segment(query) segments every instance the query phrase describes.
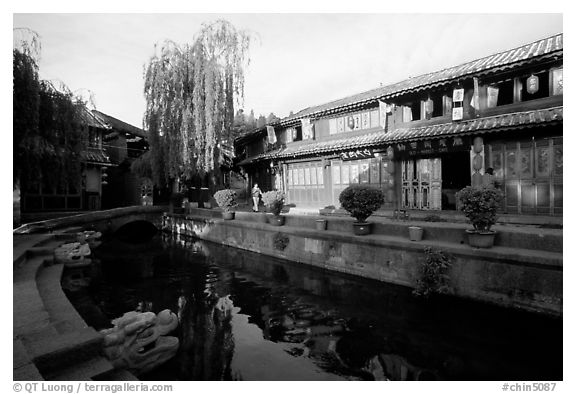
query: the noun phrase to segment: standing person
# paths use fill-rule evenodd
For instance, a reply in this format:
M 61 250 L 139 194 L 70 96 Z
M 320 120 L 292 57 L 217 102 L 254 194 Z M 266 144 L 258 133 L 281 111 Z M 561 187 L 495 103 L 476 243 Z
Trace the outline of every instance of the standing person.
M 253 212 L 258 212 L 258 208 L 260 197 L 262 193 L 257 183 L 255 183 L 252 189 L 253 208 Z

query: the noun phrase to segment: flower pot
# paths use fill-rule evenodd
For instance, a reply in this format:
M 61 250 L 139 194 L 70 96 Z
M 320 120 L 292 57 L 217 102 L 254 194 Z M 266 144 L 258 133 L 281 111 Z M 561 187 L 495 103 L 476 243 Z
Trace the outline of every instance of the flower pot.
M 415 226 L 410 226 L 409 228 L 408 226 L 409 234 L 409 239 L 412 241 L 421 241 L 423 236 L 423 228 Z
M 235 217 L 235 212 L 229 211 L 223 211 L 222 214 L 222 218 L 225 220 L 233 220 Z
M 285 217 L 280 215 L 276 216 L 277 215 L 273 215 L 269 217 L 269 223 L 273 226 L 280 226 L 284 225 L 285 221 Z
M 327 221 L 323 219 L 319 219 L 315 221 L 316 229 L 320 231 L 322 231 L 326 230 L 327 222 Z
M 354 234 L 360 236 L 370 234 L 371 232 L 372 223 L 364 222 L 365 223 L 360 223 L 354 222 L 353 225 L 353 230 Z
M 490 248 L 494 245 L 494 241 L 496 233 L 496 231 L 480 232 L 473 230 L 466 230 L 468 237 L 469 245 L 476 248 Z

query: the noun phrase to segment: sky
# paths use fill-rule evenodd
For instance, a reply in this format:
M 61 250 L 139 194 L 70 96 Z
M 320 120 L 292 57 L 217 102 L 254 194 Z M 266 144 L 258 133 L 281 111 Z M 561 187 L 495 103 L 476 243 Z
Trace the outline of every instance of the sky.
M 25 27 L 36 31 L 41 36 L 42 48 L 39 65 L 41 78 L 63 82 L 73 91 L 81 93 L 92 92 L 97 109 L 141 128 L 145 104 L 143 93 L 143 70 L 155 50 L 155 44 L 168 39 L 180 43 L 191 43 L 202 24 L 223 18 L 233 23 L 237 28 L 249 30 L 256 37 L 250 49 L 250 63 L 246 72 L 244 110 L 267 116 L 271 112 L 281 117 L 297 111 L 418 75 L 442 69 L 525 44 L 563 31 L 562 14 L 395 14 L 373 13 L 351 14 L 201 14 L 17 14 L 13 15 L 13 28 Z

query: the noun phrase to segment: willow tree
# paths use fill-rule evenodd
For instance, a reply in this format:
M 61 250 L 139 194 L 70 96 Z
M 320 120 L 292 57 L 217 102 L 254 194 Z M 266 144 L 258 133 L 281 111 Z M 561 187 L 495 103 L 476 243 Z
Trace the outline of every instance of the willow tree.
M 156 53 L 145 68 L 145 83 L 144 92 L 147 104 L 143 123 L 149 134 L 150 152 L 149 157 L 154 183 L 160 186 L 168 185 L 171 180 L 188 181 L 196 177 L 209 175 L 211 189 L 221 183 L 220 166 L 224 160 L 220 145 L 230 137 L 234 116 L 234 103 L 239 103 L 244 97 L 244 70 L 249 62 L 248 54 L 251 38 L 246 31 L 236 29 L 230 22 L 219 20 L 211 24 L 204 25 L 191 44 L 178 45 L 171 41 L 166 41 L 160 46 L 156 46 Z
M 13 185 L 16 189 L 21 181 L 26 186 L 36 186 L 41 183 L 57 188 L 70 183 L 80 183 L 80 153 L 84 147 L 85 139 L 85 132 L 81 126 L 81 113 L 85 104 L 79 99 L 62 83 L 57 88 L 50 81 L 40 80 L 38 73 L 38 63 L 40 52 L 40 42 L 38 34 L 28 29 L 14 29 L 13 70 Z

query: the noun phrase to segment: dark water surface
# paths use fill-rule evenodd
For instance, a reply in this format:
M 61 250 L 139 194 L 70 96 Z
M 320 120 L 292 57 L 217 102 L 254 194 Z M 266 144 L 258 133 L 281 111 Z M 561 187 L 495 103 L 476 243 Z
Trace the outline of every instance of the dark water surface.
M 68 296 L 88 323 L 98 329 L 110 326 L 110 320 L 132 310 L 148 310 L 156 312 L 169 308 L 179 316 L 180 324 L 174 335 L 180 338 L 180 348 L 175 358 L 141 379 L 158 380 L 541 380 L 562 380 L 562 320 L 449 297 L 439 297 L 426 300 L 415 298 L 407 288 L 331 272 L 201 241 L 176 239 L 164 236 L 140 245 L 110 241 L 95 251 L 100 262 L 92 265 L 88 279 L 82 282 L 80 272 L 67 270 L 63 280 Z

